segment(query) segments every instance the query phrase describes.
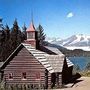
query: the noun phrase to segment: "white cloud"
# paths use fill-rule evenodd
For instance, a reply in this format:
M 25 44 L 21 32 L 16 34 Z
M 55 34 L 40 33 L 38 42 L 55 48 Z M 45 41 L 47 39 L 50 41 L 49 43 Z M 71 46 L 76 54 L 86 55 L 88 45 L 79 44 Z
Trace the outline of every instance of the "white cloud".
M 67 18 L 70 18 L 74 16 L 75 15 L 71 12 L 67 14 Z

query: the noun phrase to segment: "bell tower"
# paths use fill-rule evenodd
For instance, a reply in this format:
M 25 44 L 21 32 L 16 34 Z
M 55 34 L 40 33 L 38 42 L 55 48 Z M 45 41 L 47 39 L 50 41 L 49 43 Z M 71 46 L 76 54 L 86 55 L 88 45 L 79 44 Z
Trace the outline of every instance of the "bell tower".
M 31 44 L 31 46 L 36 48 L 36 34 L 35 36 L 36 33 L 35 28 L 32 20 L 31 23 L 29 27 L 29 29 L 28 27 L 26 31 L 27 35 L 27 40 L 25 41 L 26 43 Z

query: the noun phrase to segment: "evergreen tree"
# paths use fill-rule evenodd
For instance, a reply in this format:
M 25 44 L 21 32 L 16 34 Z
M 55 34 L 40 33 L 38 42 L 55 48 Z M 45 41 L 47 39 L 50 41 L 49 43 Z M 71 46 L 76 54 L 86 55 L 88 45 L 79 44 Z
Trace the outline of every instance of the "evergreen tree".
M 8 25 L 6 24 L 4 32 L 5 32 L 5 42 L 9 41 L 10 37 L 10 30 Z
M 2 46 L 3 43 L 5 38 L 4 27 L 2 21 L 4 19 L 0 18 L 0 45 Z
M 25 23 L 24 24 L 22 28 L 23 33 L 22 31 L 23 35 L 23 40 L 26 40 L 27 39 L 27 35 L 26 30 L 27 29 Z
M 13 26 L 11 30 L 11 35 L 10 37 L 12 48 L 13 51 L 22 41 L 22 34 L 19 28 L 18 23 L 16 18 L 13 25 Z
M 0 31 L 4 29 L 2 21 L 4 19 L 0 18 Z
M 4 27 L 2 21 L 4 19 L 0 18 L 0 61 L 3 61 L 4 59 L 4 55 L 5 57 L 4 53 L 5 45 L 4 47 L 5 43 L 5 36 Z
M 45 36 L 47 35 L 44 34 L 44 30 L 42 26 L 41 27 L 40 23 L 37 29 L 38 33 L 38 37 L 39 45 L 43 45 L 44 44 Z
M 10 55 L 11 50 L 10 49 L 11 46 L 10 41 L 10 30 L 8 25 L 6 24 L 4 31 L 5 35 L 4 47 L 2 48 L 4 48 L 3 53 L 3 61 L 7 59 L 6 58 Z

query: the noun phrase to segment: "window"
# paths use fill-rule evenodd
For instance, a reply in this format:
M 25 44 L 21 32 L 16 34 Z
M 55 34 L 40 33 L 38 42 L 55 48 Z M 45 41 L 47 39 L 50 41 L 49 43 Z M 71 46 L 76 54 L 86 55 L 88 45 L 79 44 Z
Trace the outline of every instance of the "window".
M 27 38 L 30 39 L 35 39 L 35 33 L 31 32 L 27 34 Z
M 9 73 L 8 77 L 10 78 L 8 79 L 13 79 L 13 73 Z
M 40 78 L 40 73 L 38 72 L 35 73 L 36 80 L 39 80 Z
M 22 75 L 22 79 L 25 80 L 26 78 L 26 72 L 23 72 Z

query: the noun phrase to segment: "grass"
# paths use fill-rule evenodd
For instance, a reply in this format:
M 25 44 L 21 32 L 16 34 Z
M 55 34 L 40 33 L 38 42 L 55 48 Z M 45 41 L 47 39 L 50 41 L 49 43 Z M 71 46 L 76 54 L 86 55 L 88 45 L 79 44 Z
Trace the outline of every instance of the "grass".
M 90 77 L 90 70 L 87 70 L 79 72 L 81 76 Z
M 90 70 L 85 70 L 83 71 L 73 71 L 73 74 L 79 73 L 81 76 L 90 77 Z

